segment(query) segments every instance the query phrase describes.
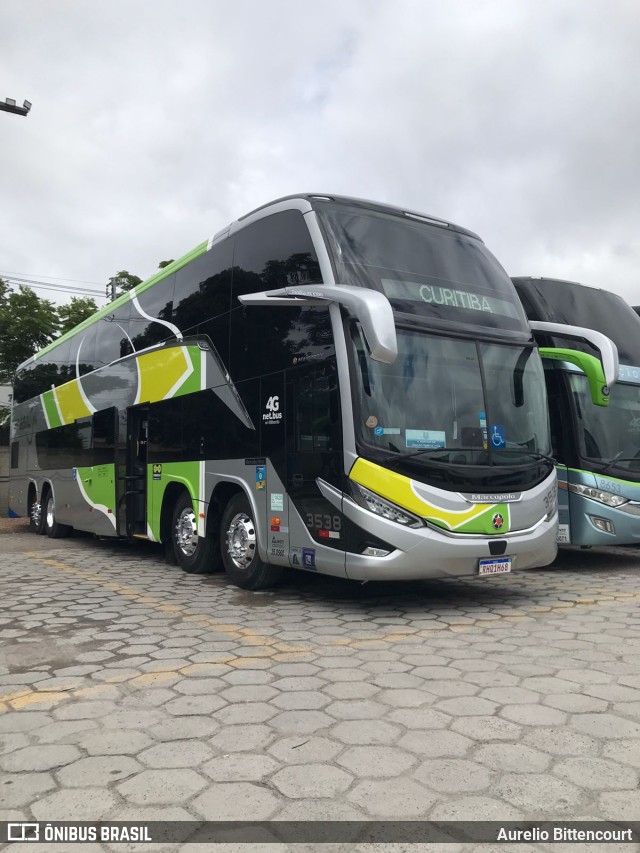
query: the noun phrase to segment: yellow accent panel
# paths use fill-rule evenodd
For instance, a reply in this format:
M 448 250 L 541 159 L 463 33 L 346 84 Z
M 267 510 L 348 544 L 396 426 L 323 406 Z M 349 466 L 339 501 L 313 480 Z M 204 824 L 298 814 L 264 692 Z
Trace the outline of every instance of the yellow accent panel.
M 379 466 L 362 458 L 358 458 L 351 469 L 349 476 L 354 481 L 396 504 L 421 517 L 444 523 L 451 531 L 478 517 L 491 508 L 495 504 L 474 504 L 472 508 L 458 511 L 447 510 L 429 503 L 418 497 L 412 488 L 412 481 L 407 477 Z
M 181 378 L 186 378 L 194 368 L 185 347 L 176 347 L 169 349 L 162 349 L 139 356 L 138 363 L 140 375 L 140 385 L 138 397 L 136 402 L 140 403 L 164 400 Z
M 82 396 L 76 380 L 72 381 L 58 387 L 55 392 L 62 421 L 65 424 L 73 423 L 76 419 L 89 416 L 91 412 L 87 406 Z

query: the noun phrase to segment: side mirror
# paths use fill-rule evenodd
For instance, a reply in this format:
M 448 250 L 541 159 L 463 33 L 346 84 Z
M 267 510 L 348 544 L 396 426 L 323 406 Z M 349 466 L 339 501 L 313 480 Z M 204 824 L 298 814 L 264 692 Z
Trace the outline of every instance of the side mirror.
M 280 305 L 284 306 L 307 305 L 325 305 L 332 303 L 343 305 L 360 322 L 372 360 L 390 364 L 394 363 L 397 357 L 397 340 L 392 308 L 386 296 L 380 292 L 363 288 L 345 285 L 317 285 L 292 286 L 274 290 L 242 295 L 237 298 L 243 305 L 254 306 Z
M 608 406 L 610 390 L 606 381 L 602 363 L 594 356 L 575 350 L 559 348 L 539 348 L 539 352 L 542 358 L 572 363 L 579 367 L 586 375 L 589 385 L 592 402 L 599 406 Z
M 619 366 L 618 352 L 616 344 L 604 334 L 591 329 L 563 324 L 538 321 L 528 321 L 533 331 L 549 335 L 586 341 L 596 348 L 600 353 L 605 382 L 605 386 L 611 386 L 617 382 Z M 567 352 L 574 352 L 572 349 Z

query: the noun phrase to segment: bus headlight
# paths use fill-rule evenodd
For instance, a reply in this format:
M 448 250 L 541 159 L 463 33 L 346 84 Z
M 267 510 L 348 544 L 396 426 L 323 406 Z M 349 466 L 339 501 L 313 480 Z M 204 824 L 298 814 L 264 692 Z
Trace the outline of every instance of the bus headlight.
M 568 483 L 568 490 L 579 495 L 584 496 L 604 504 L 610 507 L 618 507 L 628 502 L 627 499 L 608 491 L 580 484 Z
M 402 525 L 416 528 L 424 525 L 421 519 L 382 498 L 373 492 L 358 484 L 351 480 L 352 493 L 357 503 L 366 509 L 382 517 L 396 522 Z

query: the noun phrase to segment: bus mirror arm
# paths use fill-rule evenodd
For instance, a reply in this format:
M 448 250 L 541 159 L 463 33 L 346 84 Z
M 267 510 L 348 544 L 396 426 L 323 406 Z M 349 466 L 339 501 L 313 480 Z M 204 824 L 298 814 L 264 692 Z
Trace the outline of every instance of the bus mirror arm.
M 397 340 L 393 312 L 389 301 L 385 295 L 377 291 L 346 285 L 318 285 L 289 286 L 279 289 L 238 296 L 239 301 L 246 306 L 280 305 L 289 306 L 304 304 L 311 305 L 325 305 L 335 303 L 343 306 L 360 322 L 372 360 L 390 364 L 394 363 L 397 357 Z
M 606 384 L 609 388 L 617 381 L 619 368 L 618 350 L 616 344 L 605 335 L 592 329 L 565 324 L 537 321 L 529 321 L 532 331 L 554 336 L 587 341 L 599 351 Z

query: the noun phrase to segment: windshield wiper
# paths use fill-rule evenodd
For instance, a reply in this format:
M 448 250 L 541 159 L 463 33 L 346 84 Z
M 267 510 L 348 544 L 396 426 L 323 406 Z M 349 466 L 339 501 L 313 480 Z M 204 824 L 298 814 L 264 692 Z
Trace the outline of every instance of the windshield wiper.
M 623 451 L 614 456 L 612 460 L 603 467 L 598 473 L 602 474 L 610 470 L 614 467 L 616 462 L 640 462 L 640 458 L 637 453 L 632 457 L 628 457 L 622 456 Z
M 532 450 L 523 445 L 518 445 L 518 447 L 523 449 L 507 448 L 494 451 L 497 453 L 524 453 L 536 460 L 541 461 L 547 461 L 555 467 L 557 460 L 553 457 L 547 454 Z
M 488 453 L 483 447 L 469 447 L 463 446 L 461 447 L 449 447 L 425 448 L 406 454 L 399 451 L 382 459 L 380 464 L 387 464 L 391 462 L 399 462 L 428 454 L 447 452 L 451 453 L 453 452 L 470 451 Z M 474 463 L 442 461 L 435 459 L 427 459 L 428 462 L 438 465 L 468 465 Z

